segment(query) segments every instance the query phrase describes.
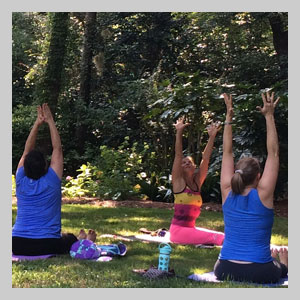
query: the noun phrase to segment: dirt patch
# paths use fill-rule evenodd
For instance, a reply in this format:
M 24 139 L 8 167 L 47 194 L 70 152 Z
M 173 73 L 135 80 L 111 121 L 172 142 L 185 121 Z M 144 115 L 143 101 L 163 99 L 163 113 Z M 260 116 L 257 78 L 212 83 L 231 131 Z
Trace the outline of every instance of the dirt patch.
M 172 210 L 174 206 L 174 203 L 156 202 L 148 200 L 126 200 L 122 201 L 106 200 L 101 200 L 98 198 L 89 198 L 83 197 L 85 198 L 71 198 L 73 199 L 63 198 L 62 201 L 63 204 L 88 204 L 97 206 L 110 207 L 121 207 L 144 208 L 161 208 L 168 209 Z M 274 212 L 276 216 L 284 217 L 288 217 L 288 200 L 283 200 L 274 202 Z M 221 212 L 222 210 L 222 205 L 218 203 L 212 202 L 207 202 L 202 204 L 202 210 Z M 16 204 L 16 199 L 14 196 L 12 202 Z

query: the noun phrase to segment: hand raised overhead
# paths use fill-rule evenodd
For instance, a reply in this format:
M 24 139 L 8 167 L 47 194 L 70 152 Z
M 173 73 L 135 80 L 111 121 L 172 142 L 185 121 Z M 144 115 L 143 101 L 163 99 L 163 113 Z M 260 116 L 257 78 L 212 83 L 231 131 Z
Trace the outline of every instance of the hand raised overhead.
M 221 126 L 221 123 L 219 122 L 212 122 L 211 124 L 207 126 L 207 129 L 209 136 L 216 136 L 216 135 L 221 128 L 220 124 Z
M 177 124 L 174 124 L 175 127 L 177 131 L 181 131 L 180 130 L 182 131 L 185 127 L 190 125 L 190 123 L 184 123 L 184 117 L 180 118 L 179 118 L 176 123 Z
M 227 112 L 226 114 L 231 118 L 232 118 L 234 114 L 233 110 L 232 101 L 232 96 L 230 93 L 228 97 L 228 94 L 224 93 L 223 95 L 225 104 L 226 104 Z
M 269 115 L 273 115 L 274 113 L 275 108 L 280 98 L 281 97 L 277 97 L 277 98 L 274 102 L 274 92 L 272 92 L 271 96 L 267 91 L 266 96 L 263 92 L 262 94 L 262 98 L 264 106 L 263 107 L 257 106 L 256 108 L 265 116 Z
M 39 127 L 45 120 L 45 119 L 42 108 L 43 107 L 39 106 L 37 108 L 37 116 L 36 123 Z
M 53 117 L 50 109 L 47 103 L 44 103 L 42 107 L 44 117 L 45 121 L 45 122 L 49 123 L 49 122 L 53 121 Z

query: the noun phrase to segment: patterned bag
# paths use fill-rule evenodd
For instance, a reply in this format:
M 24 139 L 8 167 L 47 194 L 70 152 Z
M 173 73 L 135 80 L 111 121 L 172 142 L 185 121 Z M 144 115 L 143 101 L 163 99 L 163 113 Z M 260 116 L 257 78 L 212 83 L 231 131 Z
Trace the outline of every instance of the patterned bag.
M 89 240 L 86 239 L 82 239 L 72 244 L 70 251 L 70 254 L 72 258 L 85 259 L 97 259 L 99 258 L 101 254 L 96 244 Z
M 121 243 L 117 244 L 103 245 L 97 245 L 91 241 L 86 239 L 83 239 L 76 242 L 72 245 L 70 250 L 70 254 L 72 258 L 85 259 L 96 260 L 101 256 L 106 256 L 110 257 L 119 256 L 123 256 L 127 253 L 127 248 L 125 244 Z

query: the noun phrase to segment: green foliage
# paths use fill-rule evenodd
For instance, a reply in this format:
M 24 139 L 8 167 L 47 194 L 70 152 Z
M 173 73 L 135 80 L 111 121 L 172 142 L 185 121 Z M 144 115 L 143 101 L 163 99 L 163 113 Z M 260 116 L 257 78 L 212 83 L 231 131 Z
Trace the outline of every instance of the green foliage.
M 62 195 L 69 198 L 78 197 L 82 197 L 84 196 L 89 197 L 89 196 L 93 197 L 97 195 L 98 187 L 100 180 L 99 180 L 101 173 L 97 168 L 93 166 L 88 162 L 87 165 L 83 164 L 77 171 L 80 172 L 76 178 L 69 176 L 66 177 L 65 181 L 62 185 Z
M 18 163 L 23 153 L 27 136 L 28 136 L 36 118 L 36 108 L 33 106 L 27 106 L 19 105 L 13 109 L 12 122 L 12 154 L 13 162 L 12 169 L 14 173 L 17 168 Z
M 142 197 L 146 194 L 152 201 L 173 202 L 173 197 L 171 193 L 171 183 L 169 177 L 151 170 L 148 165 L 148 161 L 155 159 L 155 152 L 149 152 L 149 145 L 145 142 L 143 148 L 138 149 L 138 145 L 135 141 L 131 147 L 129 137 L 125 137 L 124 142 L 116 149 L 105 146 L 100 146 L 100 152 L 93 161 L 93 165 L 89 163 L 83 165 L 76 172 L 80 172 L 75 179 L 68 175 L 62 189 L 64 196 L 69 197 L 96 196 L 100 197 L 104 199 L 122 200 L 134 197 Z
M 100 156 L 98 159 L 97 164 L 102 173 L 101 176 L 101 183 L 99 187 L 99 195 L 105 199 L 110 199 L 117 200 L 124 199 L 136 196 L 137 192 L 134 187 L 137 185 L 137 176 L 141 169 L 142 160 L 142 156 L 136 151 L 137 143 L 135 143 L 129 148 L 129 137 L 125 137 L 124 141 L 117 149 L 109 148 L 104 145 L 100 147 Z
M 148 180 L 141 180 L 139 184 L 141 187 L 140 192 L 145 195 L 147 195 L 149 199 L 153 201 L 164 202 L 174 202 L 174 197 L 171 189 L 166 187 L 165 184 L 166 185 L 170 187 L 170 183 L 165 181 L 164 183 L 165 185 L 158 185 L 156 181 L 157 177 L 153 177 L 152 181 Z
M 106 171 L 105 180 L 106 188 L 100 193 L 121 198 L 113 186 L 116 179 L 122 181 L 122 194 L 134 195 L 133 187 L 138 183 L 148 196 L 155 199 L 161 186 L 168 190 L 168 180 L 161 182 L 160 178 L 169 176 L 174 156 L 174 123 L 178 117 L 185 115 L 191 124 L 184 133 L 183 144 L 185 152 L 191 154 L 198 164 L 201 160 L 201 154 L 207 142 L 206 126 L 213 120 L 224 121 L 225 107 L 220 95 L 224 92 L 233 93 L 235 114 L 234 137 L 235 158 L 237 159 L 244 153 L 258 156 L 263 166 L 265 158 L 265 127 L 262 116 L 255 112 L 255 105 L 261 105 L 260 94 L 263 89 L 273 89 L 281 98 L 275 114 L 280 144 L 280 170 L 275 197 L 284 197 L 287 192 L 288 154 L 287 131 L 288 83 L 283 71 L 282 57 L 275 51 L 270 17 L 281 20 L 287 34 L 287 13 L 211 12 L 123 12 L 97 13 L 95 28 L 95 40 L 91 48 L 94 58 L 101 53 L 102 65 L 100 75 L 94 62 L 90 69 L 90 96 L 82 102 L 80 83 L 83 73 L 82 49 L 86 38 L 85 12 L 71 13 L 13 13 L 13 169 L 15 169 L 21 154 L 34 119 L 35 105 L 45 94 L 43 82 L 51 80 L 61 72 L 62 78 L 54 84 L 61 89 L 57 104 L 57 90 L 52 92 L 56 120 L 61 137 L 64 153 L 64 171 L 71 176 L 76 176 L 77 167 L 88 162 L 102 170 L 95 158 L 99 156 L 99 146 L 107 146 L 102 154 L 110 157 L 105 151 L 112 151 L 114 159 L 120 159 L 120 169 L 115 163 L 116 174 Z M 208 175 L 203 187 L 204 198 L 220 201 L 219 188 L 220 159 L 222 151 L 221 131 L 217 137 Z M 138 164 L 139 172 L 147 173 L 147 181 L 140 183 L 137 170 L 125 172 L 127 156 L 120 154 L 120 148 L 126 136 L 129 136 L 129 149 L 136 143 L 134 152 L 141 156 L 142 162 Z M 49 50 L 53 32 L 60 42 L 59 47 Z M 49 141 L 49 133 L 45 130 L 41 139 L 41 147 L 46 149 L 45 143 Z M 143 142 L 150 148 L 145 151 Z
M 98 157 L 94 158 L 94 165 L 87 163 L 87 165 L 82 165 L 78 171 L 81 173 L 74 179 L 69 176 L 67 177 L 68 181 L 63 187 L 63 194 L 68 197 L 81 196 L 98 196 L 104 199 L 111 199 L 116 200 L 125 199 L 136 196 L 138 192 L 138 188 L 137 186 L 138 180 L 137 176 L 141 170 L 142 160 L 142 156 L 138 153 L 136 147 L 138 143 L 134 143 L 132 147 L 129 147 L 128 137 L 125 137 L 124 142 L 116 149 L 105 146 L 100 146 L 100 155 L 98 152 Z

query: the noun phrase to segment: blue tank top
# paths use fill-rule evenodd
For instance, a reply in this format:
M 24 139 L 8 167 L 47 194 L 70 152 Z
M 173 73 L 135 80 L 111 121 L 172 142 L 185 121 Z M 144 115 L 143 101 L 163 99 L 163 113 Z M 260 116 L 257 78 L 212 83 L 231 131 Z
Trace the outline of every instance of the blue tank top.
M 237 195 L 230 192 L 223 206 L 223 210 L 225 231 L 225 238 L 219 257 L 222 260 L 233 260 L 246 261 L 260 263 L 266 263 L 274 260 L 271 256 L 270 247 L 271 234 L 274 217 L 273 209 L 269 209 L 262 204 L 256 189 L 251 189 L 247 196 Z
M 21 167 L 17 170 L 16 179 L 17 214 L 15 223 L 12 230 L 12 236 L 15 236 L 27 238 L 59 238 L 61 235 L 61 181 L 53 169 L 49 167 L 48 172 L 43 176 L 37 180 L 29 178 L 25 175 L 24 167 Z

